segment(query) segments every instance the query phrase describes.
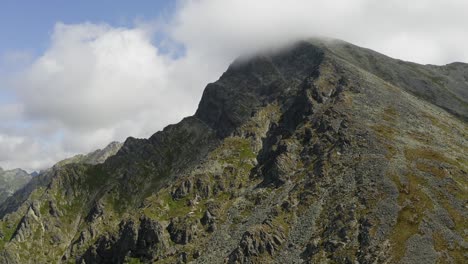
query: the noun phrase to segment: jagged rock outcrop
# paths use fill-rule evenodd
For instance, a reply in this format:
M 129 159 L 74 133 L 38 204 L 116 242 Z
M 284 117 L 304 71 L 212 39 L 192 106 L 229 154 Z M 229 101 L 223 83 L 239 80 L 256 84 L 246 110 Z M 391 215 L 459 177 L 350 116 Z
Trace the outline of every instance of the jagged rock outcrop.
M 163 233 L 163 229 L 159 222 L 143 217 L 139 221 L 139 226 L 132 220 L 120 222 L 120 230 L 117 235 L 103 236 L 99 237 L 94 245 L 87 250 L 76 262 L 80 263 L 123 263 L 132 258 L 136 258 L 144 261 L 151 262 L 159 259 L 167 246 Z
M 466 225 L 467 170 L 467 117 L 468 65 L 460 63 L 443 66 L 421 65 L 400 61 L 341 41 L 316 39 L 302 42 L 276 52 L 269 52 L 234 62 L 217 82 L 207 85 L 196 114 L 145 139 L 128 138 L 118 153 L 101 164 L 67 164 L 33 180 L 42 182 L 26 194 L 13 196 L 19 202 L 8 210 L 0 210 L 0 260 L 9 263 L 37 262 L 120 263 L 144 262 L 185 263 L 465 263 L 467 259 Z
M 216 217 L 209 211 L 211 210 L 206 210 L 203 216 L 200 220 L 203 225 L 205 226 L 207 231 L 210 232 L 214 232 L 216 229 Z
M 196 238 L 197 232 L 197 221 L 186 217 L 184 218 L 176 217 L 171 219 L 167 229 L 168 232 L 172 241 L 177 244 L 182 244 L 184 245 L 189 243 Z
M 276 251 L 280 249 L 284 240 L 284 236 L 283 231 L 279 230 L 271 230 L 263 226 L 259 227 L 255 227 L 253 231 L 246 231 L 243 235 L 240 242 L 238 247 L 229 255 L 228 263 L 249 263 L 255 260 L 256 257 L 260 257 L 264 255 L 269 255 L 270 258 L 275 255 Z

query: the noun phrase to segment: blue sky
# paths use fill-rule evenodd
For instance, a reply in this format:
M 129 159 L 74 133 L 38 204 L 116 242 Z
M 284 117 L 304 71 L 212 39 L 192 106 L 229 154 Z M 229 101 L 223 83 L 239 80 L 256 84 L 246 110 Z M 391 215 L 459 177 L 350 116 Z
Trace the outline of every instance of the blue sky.
M 60 21 L 66 24 L 71 24 L 87 22 L 98 23 L 105 23 L 115 26 L 131 26 L 135 20 L 150 20 L 162 16 L 169 16 L 173 12 L 176 5 L 176 1 L 166 0 L 147 0 L 129 1 L 107 0 L 81 0 L 77 1 L 55 0 L 0 0 L 0 31 L 2 35 L 2 39 L 0 42 L 0 55 L 6 52 L 19 51 L 25 51 L 30 52 L 34 55 L 38 55 L 46 49 L 49 43 L 49 38 L 56 23 Z
M 75 1 L 55 0 L 0 0 L 0 31 L 2 38 L 0 42 L 0 74 L 4 73 L 8 74 L 21 66 L 22 60 L 11 64 L 11 60 L 5 62 L 7 56 L 14 54 L 24 54 L 28 55 L 25 59 L 29 60 L 41 55 L 50 46 L 50 37 L 56 23 L 61 22 L 65 24 L 75 24 L 87 22 L 98 24 L 103 23 L 116 27 L 131 27 L 138 21 L 148 21 L 163 17 L 170 17 L 176 6 L 177 1 L 163 0 L 120 1 L 110 0 L 100 0 L 96 1 L 86 0 Z M 0 103 L 15 101 L 15 96 L 10 90 L 0 89 Z

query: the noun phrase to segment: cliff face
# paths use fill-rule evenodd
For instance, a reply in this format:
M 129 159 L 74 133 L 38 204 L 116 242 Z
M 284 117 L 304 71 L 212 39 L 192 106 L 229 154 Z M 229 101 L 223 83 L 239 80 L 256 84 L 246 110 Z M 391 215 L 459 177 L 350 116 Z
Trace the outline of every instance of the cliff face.
M 218 81 L 207 86 L 196 114 L 168 127 L 147 139 L 128 138 L 118 153 L 100 165 L 67 164 L 47 176 L 38 176 L 41 185 L 33 189 L 25 200 L 13 209 L 0 211 L 0 263 L 42 263 L 46 262 L 81 263 L 224 263 L 356 263 L 409 263 L 466 262 L 467 241 L 467 135 L 467 65 L 426 66 L 400 61 L 339 41 L 310 40 L 280 51 L 234 62 Z

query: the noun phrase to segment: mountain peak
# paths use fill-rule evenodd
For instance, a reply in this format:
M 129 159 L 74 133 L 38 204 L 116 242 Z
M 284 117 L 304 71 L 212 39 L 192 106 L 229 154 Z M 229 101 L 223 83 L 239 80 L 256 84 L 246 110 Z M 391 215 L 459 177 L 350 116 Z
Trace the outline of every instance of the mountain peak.
M 466 210 L 465 203 L 468 165 L 466 161 L 466 82 L 462 81 L 467 72 L 457 67 L 421 65 L 397 60 L 342 41 L 312 39 L 275 52 L 268 52 L 236 60 L 220 78 L 206 87 L 196 113 L 146 139 L 128 138 L 116 155 L 99 164 L 73 163 L 57 167 L 50 173 L 33 178 L 40 183 L 22 200 L 18 193 L 11 200 L 22 201 L 21 205 L 2 210 L 0 262 L 35 262 L 122 263 L 126 262 L 209 263 L 320 263 L 324 262 L 345 263 L 434 263 L 439 260 L 463 263 Z
M 305 42 L 301 42 L 286 50 L 281 51 L 279 54 L 262 54 L 249 59 L 240 58 L 230 65 L 228 69 L 217 82 L 208 85 L 205 89 L 197 111 L 195 116 L 203 121 L 218 132 L 219 135 L 223 137 L 228 135 L 237 127 L 251 117 L 253 111 L 273 101 L 292 86 L 291 83 L 296 83 L 300 81 L 304 74 L 316 71 L 323 59 L 323 51 L 315 46 Z

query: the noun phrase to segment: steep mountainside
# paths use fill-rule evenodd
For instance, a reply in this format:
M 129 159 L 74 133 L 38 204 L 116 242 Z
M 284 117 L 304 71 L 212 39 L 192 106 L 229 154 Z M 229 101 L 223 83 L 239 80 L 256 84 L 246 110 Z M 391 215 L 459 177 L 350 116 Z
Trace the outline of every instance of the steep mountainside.
M 5 171 L 0 166 L 0 204 L 3 202 L 17 190 L 25 185 L 31 180 L 32 176 L 25 171 L 20 169 L 9 170 Z
M 11 172 L 17 172 L 21 180 L 22 175 L 27 175 L 26 180 L 20 181 L 21 185 L 19 185 L 13 190 L 9 196 L 6 196 L 4 200 L 0 200 L 0 216 L 2 216 L 17 209 L 30 195 L 35 189 L 46 186 L 50 181 L 50 179 L 59 168 L 69 164 L 89 164 L 94 165 L 102 163 L 110 157 L 116 154 L 123 144 L 119 142 L 112 142 L 103 149 L 99 149 L 85 155 L 81 154 L 61 161 L 57 163 L 51 168 L 44 170 L 39 173 L 35 172 L 29 175 L 24 171 L 20 170 L 14 170 Z M 14 196 L 8 199 L 6 199 L 16 191 L 18 192 Z M 2 172 L 0 171 L 0 177 Z M 0 184 L 0 190 L 2 188 Z
M 47 176 L 37 176 L 39 184 L 22 200 L 15 195 L 17 206 L 0 210 L 0 262 L 5 263 L 278 263 L 466 263 L 468 246 L 467 205 L 468 196 L 467 121 L 468 65 L 459 63 L 443 66 L 427 66 L 395 60 L 380 54 L 339 41 L 312 40 L 299 43 L 275 53 L 267 53 L 234 62 L 217 82 L 207 85 L 196 114 L 166 128 L 147 139 L 128 138 L 118 153 L 101 164 L 69 164 L 57 168 Z

